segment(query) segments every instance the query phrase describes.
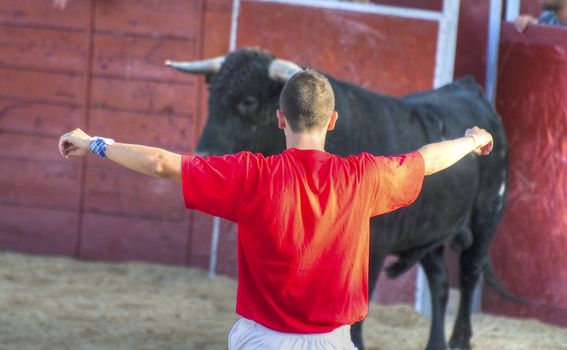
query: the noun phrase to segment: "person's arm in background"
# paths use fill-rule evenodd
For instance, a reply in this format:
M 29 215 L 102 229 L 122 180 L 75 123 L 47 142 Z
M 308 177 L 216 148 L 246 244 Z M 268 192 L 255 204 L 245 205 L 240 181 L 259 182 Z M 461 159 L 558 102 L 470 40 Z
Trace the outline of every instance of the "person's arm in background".
M 418 150 L 424 159 L 425 167 L 425 175 L 430 175 L 445 169 L 451 166 L 471 152 L 475 152 L 478 155 L 486 155 L 491 152 L 493 145 L 492 137 L 486 130 L 476 127 L 466 130 L 464 137 L 458 139 L 429 144 L 424 146 Z
M 145 175 L 181 181 L 182 169 L 182 161 L 181 155 L 158 148 L 139 145 L 118 143 L 106 144 L 105 157 L 118 164 L 137 172 Z M 85 156 L 91 153 L 90 147 L 92 138 L 80 129 L 76 129 L 61 136 L 59 142 L 59 152 L 66 158 L 73 156 Z

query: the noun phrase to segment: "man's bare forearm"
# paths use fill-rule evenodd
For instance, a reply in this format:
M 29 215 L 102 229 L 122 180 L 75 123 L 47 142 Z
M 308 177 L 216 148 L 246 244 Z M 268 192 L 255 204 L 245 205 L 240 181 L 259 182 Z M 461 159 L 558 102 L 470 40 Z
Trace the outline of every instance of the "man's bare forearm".
M 140 145 L 119 143 L 114 143 L 112 140 L 99 138 L 92 138 L 80 129 L 76 129 L 61 136 L 59 140 L 59 150 L 65 158 L 76 156 L 86 156 L 91 154 L 91 149 L 98 155 L 109 159 L 116 163 L 141 174 L 181 181 L 182 160 L 181 155 L 158 148 Z
M 470 152 L 474 152 L 479 155 L 488 155 L 492 149 L 492 136 L 484 130 L 475 127 L 466 131 L 466 136 L 458 139 L 429 144 L 424 146 L 418 150 L 424 159 L 425 167 L 425 175 L 430 175 L 443 170 L 451 166 L 460 160 Z
M 142 174 L 150 176 L 171 179 L 181 181 L 181 155 L 158 148 L 140 145 L 119 143 L 115 143 L 107 146 L 106 151 L 106 157 L 116 163 L 127 168 Z
M 424 158 L 425 166 L 425 175 L 429 175 L 445 169 L 449 167 L 457 162 L 475 149 L 475 144 L 473 138 L 469 137 L 464 137 L 458 139 L 429 144 L 418 150 Z

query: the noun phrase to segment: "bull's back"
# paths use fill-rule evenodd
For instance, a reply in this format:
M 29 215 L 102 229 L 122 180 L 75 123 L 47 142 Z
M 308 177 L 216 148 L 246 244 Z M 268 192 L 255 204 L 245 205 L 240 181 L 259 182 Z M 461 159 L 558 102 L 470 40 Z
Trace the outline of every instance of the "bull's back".
M 329 135 L 328 146 L 329 151 L 340 154 L 358 153 L 364 151 L 375 154 L 393 155 L 413 151 L 428 143 L 461 137 L 466 129 L 476 125 L 491 132 L 495 140 L 496 149 L 488 158 L 469 155 L 452 167 L 434 175 L 426 177 L 422 193 L 416 202 L 410 206 L 379 218 L 380 230 L 387 231 L 391 252 L 400 252 L 425 244 L 448 239 L 469 226 L 471 216 L 475 206 L 475 197 L 494 198 L 498 195 L 499 187 L 506 177 L 506 140 L 499 117 L 483 96 L 481 87 L 471 78 L 465 78 L 438 89 L 411 95 L 398 99 L 374 93 L 356 86 L 332 82 L 336 97 L 336 107 L 340 116 L 337 130 Z M 490 178 L 495 174 L 495 184 L 491 183 Z
M 450 139 L 462 136 L 466 128 L 469 128 L 475 125 L 488 130 L 493 133 L 496 133 L 495 137 L 499 138 L 502 136 L 500 131 L 501 127 L 500 119 L 493 108 L 484 97 L 482 89 L 471 77 L 466 77 L 434 90 L 414 94 L 406 96 L 402 100 L 410 105 L 422 115 L 427 115 L 437 120 L 440 136 L 446 139 Z

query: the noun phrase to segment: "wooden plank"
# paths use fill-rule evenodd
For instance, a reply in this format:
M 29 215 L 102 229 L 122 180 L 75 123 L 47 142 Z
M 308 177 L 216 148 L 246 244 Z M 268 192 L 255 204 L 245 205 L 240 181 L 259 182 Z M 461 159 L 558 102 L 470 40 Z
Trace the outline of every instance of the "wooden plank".
M 85 190 L 85 211 L 92 213 L 133 217 L 169 222 L 183 223 L 187 221 L 188 213 L 184 206 L 181 186 L 178 182 L 144 176 L 115 166 L 111 169 L 89 166 L 86 173 Z
M 98 110 L 91 110 L 90 130 L 99 135 L 110 137 L 125 143 L 135 143 L 166 148 L 169 150 L 184 153 L 188 153 L 193 149 L 192 146 L 194 142 L 192 138 L 192 120 L 188 118 L 169 116 L 152 116 L 148 115 Z
M 137 260 L 178 265 L 184 265 L 187 242 L 187 233 L 188 227 L 186 223 L 173 223 L 93 214 L 85 213 L 83 219 L 82 236 L 80 257 L 85 258 L 118 261 Z
M 0 0 L 0 23 L 10 23 L 26 25 L 36 25 L 57 27 L 59 28 L 80 30 L 85 29 L 89 22 L 90 0 L 70 0 L 64 9 L 56 8 L 53 1 L 21 0 L 14 1 L 8 0 Z
M 83 115 L 83 109 L 78 106 L 65 106 L 53 105 L 31 101 L 22 101 L 7 99 L 0 99 L 0 132 L 6 133 L 29 134 L 54 137 L 58 138 L 62 133 L 81 126 Z
M 130 81 L 124 80 L 95 78 L 92 82 L 92 90 L 91 105 L 96 108 L 117 111 L 156 115 L 192 117 L 195 111 L 195 106 L 196 98 L 194 85 L 171 83 L 165 83 L 145 81 Z
M 58 150 L 58 137 L 44 137 L 32 135 L 25 135 L 0 132 L 0 157 L 22 160 L 26 160 L 46 162 L 55 162 L 64 163 L 68 165 L 71 164 L 71 160 L 65 160 L 60 154 Z
M 191 249 L 190 254 L 191 257 L 198 256 L 208 256 L 210 255 L 213 221 L 213 217 L 207 214 L 202 213 L 197 211 L 193 211 L 192 234 L 190 245 Z
M 12 97 L 26 101 L 43 102 L 47 101 L 70 105 L 79 105 L 83 102 L 84 96 L 84 80 L 82 76 L 78 74 L 57 74 L 18 70 L 6 69 L 0 68 L 0 81 L 11 83 L 6 83 L 0 84 L 0 97 Z
M 0 174 L 0 204 L 22 206 L 28 206 L 73 211 L 79 206 L 79 161 L 59 162 L 42 162 L 2 158 L 2 170 Z
M 94 37 L 94 48 L 93 71 L 95 75 L 108 75 L 125 79 L 138 78 L 168 81 L 193 82 L 194 78 L 189 75 L 183 74 L 165 66 L 164 62 L 166 59 L 185 60 L 197 59 L 197 43 L 190 41 L 186 41 L 132 37 L 121 37 L 99 34 Z
M 417 266 L 414 267 L 397 278 L 395 279 L 391 279 L 387 277 L 384 271 L 382 271 L 375 288 L 374 295 L 370 297 L 375 301 L 384 304 L 400 304 L 398 303 L 414 304 L 415 300 L 415 291 L 417 271 Z M 388 257 L 384 265 L 387 266 L 396 260 L 392 257 Z
M 538 17 L 542 10 L 541 1 L 542 0 L 522 0 L 521 3 L 520 14 L 530 14 L 533 16 Z
M 438 23 L 432 21 L 327 9 L 291 6 L 285 4 L 242 1 L 238 23 L 238 47 L 259 46 L 274 53 L 277 57 L 292 60 L 301 65 L 318 69 L 340 79 L 358 84 L 369 89 L 397 96 L 431 88 L 434 74 Z M 296 38 L 290 41 L 290 37 Z
M 209 267 L 210 259 L 208 255 L 192 255 L 189 260 L 188 265 L 195 267 L 200 268 L 206 271 L 208 271 Z
M 421 9 L 437 11 L 442 11 L 442 0 L 371 0 L 370 2 L 375 4 L 391 6 L 404 7 L 414 8 Z
M 96 32 L 132 33 L 159 38 L 169 37 L 198 40 L 200 36 L 200 21 L 202 5 L 202 0 L 187 1 L 183 0 L 170 0 L 166 1 L 152 0 L 123 0 L 119 1 L 98 1 L 96 5 Z
M 79 72 L 83 71 L 86 67 L 86 38 L 84 33 L 76 32 L 70 32 L 41 28 L 30 28 L 0 25 L 0 40 L 2 48 L 2 53 L 0 56 L 0 65 L 18 66 L 24 68 L 31 68 L 43 70 L 53 70 Z
M 226 1 L 213 0 L 215 1 L 207 0 L 207 7 L 204 18 L 204 26 L 202 44 L 202 54 L 203 58 L 209 58 L 227 54 L 229 50 L 229 43 L 231 27 L 232 6 L 227 6 Z M 208 88 L 205 83 L 204 78 L 200 76 L 199 80 L 200 106 L 200 111 L 195 119 L 195 125 L 194 136 L 196 140 L 200 137 L 208 115 Z
M 485 82 L 488 27 L 488 23 L 490 7 L 490 0 L 480 0 L 478 1 L 461 1 L 458 30 L 454 77 L 459 78 L 468 75 L 473 75 L 475 79 L 480 85 L 484 86 Z
M 76 237 L 76 230 L 78 217 L 77 212 L 46 209 L 10 206 L 0 204 L 0 250 L 10 250 L 46 254 L 52 254 L 75 255 Z
M 233 222 L 225 220 L 221 220 L 217 259 L 217 266 L 216 273 L 237 278 L 238 274 L 237 257 L 237 224 Z
M 208 13 L 213 12 L 230 12 L 232 11 L 232 7 L 233 1 L 221 0 L 205 0 L 205 9 Z M 208 27 L 204 29 L 209 29 L 209 27 Z

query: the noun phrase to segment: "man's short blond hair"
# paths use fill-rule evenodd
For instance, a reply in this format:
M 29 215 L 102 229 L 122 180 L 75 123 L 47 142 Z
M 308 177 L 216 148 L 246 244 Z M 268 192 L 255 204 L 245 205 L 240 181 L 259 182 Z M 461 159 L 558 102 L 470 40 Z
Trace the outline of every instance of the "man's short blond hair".
M 323 75 L 312 69 L 306 69 L 295 74 L 287 81 L 282 90 L 279 101 L 280 107 L 293 132 L 299 132 L 323 128 L 326 124 L 335 107 L 335 97 L 331 86 L 327 78 Z

